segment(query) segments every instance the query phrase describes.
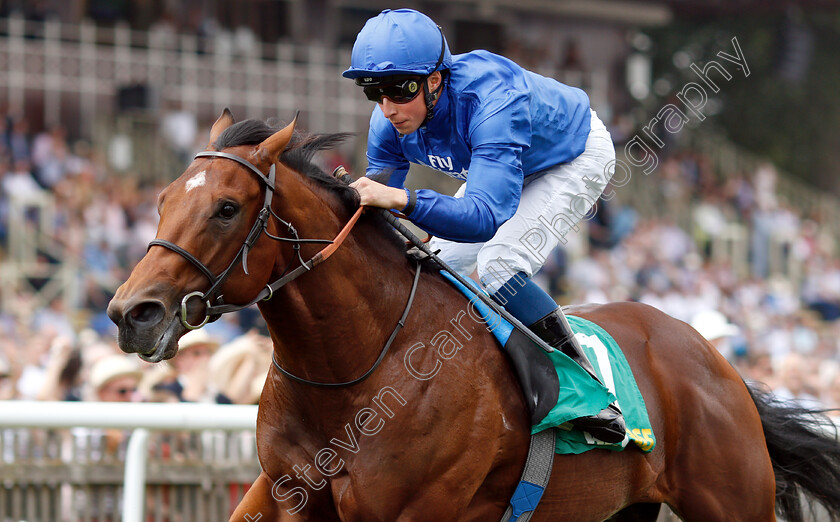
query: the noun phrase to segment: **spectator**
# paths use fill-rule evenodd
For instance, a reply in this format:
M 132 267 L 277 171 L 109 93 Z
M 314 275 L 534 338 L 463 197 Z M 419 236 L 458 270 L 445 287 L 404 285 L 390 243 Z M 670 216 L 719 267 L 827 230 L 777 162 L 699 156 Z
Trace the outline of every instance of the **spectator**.
M 32 320 L 32 330 L 38 332 L 49 332 L 63 337 L 69 342 L 73 342 L 75 338 L 75 331 L 73 327 L 69 316 L 66 310 L 64 300 L 58 297 L 51 300 L 47 306 L 39 309 L 34 312 Z
M 730 338 L 736 334 L 740 333 L 740 329 L 735 325 L 730 323 L 724 315 L 716 310 L 703 310 L 694 315 L 690 323 L 692 327 L 717 348 L 720 353 L 730 361 L 734 360 L 734 351 L 731 344 Z
M 824 402 L 827 408 L 835 409 L 836 410 L 832 413 L 836 415 L 840 414 L 840 372 L 836 369 L 824 396 Z
M 273 346 L 270 338 L 263 336 L 252 330 L 221 347 L 211 360 L 209 366 L 211 377 L 219 390 L 216 400 L 220 403 L 247 404 L 257 404 L 268 372 L 271 365 L 271 357 Z
M 5 194 L 11 199 L 19 199 L 25 201 L 29 201 L 39 198 L 45 194 L 32 175 L 29 161 L 25 159 L 21 159 L 14 162 L 14 167 L 11 171 L 6 173 L 2 180 L 2 187 Z
M 19 398 L 26 400 L 36 400 L 40 391 L 46 383 L 48 355 L 52 342 L 55 336 L 55 332 L 40 332 L 31 334 L 21 345 L 16 347 L 19 353 L 17 354 L 23 362 L 20 375 L 16 385 Z
M 111 355 L 102 358 L 95 363 L 91 369 L 90 376 L 90 383 L 93 400 L 104 402 L 133 402 L 139 399 L 137 389 L 143 374 L 136 359 L 123 355 Z M 104 452 L 108 455 L 114 455 L 123 448 L 130 432 L 119 429 L 107 429 L 103 431 Z M 93 433 L 97 433 L 94 429 Z
M 13 121 L 11 131 L 8 136 L 8 146 L 13 162 L 24 161 L 28 162 L 30 158 L 29 132 L 28 121 L 23 116 Z
M 161 119 L 161 132 L 177 156 L 178 160 L 185 166 L 189 164 L 195 152 L 193 146 L 198 134 L 198 125 L 196 117 L 194 113 L 183 109 L 180 102 L 176 101 L 170 101 L 166 110 Z
M 49 131 L 42 132 L 37 135 L 32 145 L 32 164 L 36 180 L 45 189 L 51 189 L 63 179 L 67 171 L 66 165 L 67 161 L 68 149 L 65 130 L 60 126 L 55 126 Z
M 229 342 L 242 335 L 245 331 L 240 326 L 238 314 L 224 314 L 219 319 L 204 326 L 203 328 L 210 336 L 215 338 L 221 345 Z
M 81 401 L 80 379 L 82 363 L 80 351 L 73 344 L 72 340 L 66 336 L 61 335 L 54 338 L 51 345 L 48 363 L 46 369 L 44 382 L 37 397 L 40 400 L 60 400 Z
M 135 358 L 116 354 L 101 358 L 92 366 L 90 374 L 90 384 L 93 394 L 93 400 L 104 402 L 133 402 L 137 397 L 138 386 L 143 374 Z
M 219 340 L 203 329 L 189 331 L 179 341 L 177 354 L 170 362 L 178 374 L 177 381 L 181 388 L 180 399 L 187 402 L 215 402 L 216 391 L 209 381 L 208 374 L 208 365 L 211 357 L 220 346 Z
M 8 400 L 16 398 L 14 374 L 13 375 L 11 366 L 7 359 L 0 353 L 0 401 L 4 400 Z
M 592 216 L 587 222 L 589 244 L 592 248 L 611 249 L 618 245 L 634 228 L 637 219 L 636 214 L 632 209 L 621 207 L 612 199 L 607 199 L 601 196 L 597 202 Z M 608 185 L 607 190 L 611 190 Z
M 806 377 L 807 373 L 806 365 L 806 361 L 803 356 L 797 353 L 789 353 L 780 363 L 779 373 L 780 381 L 780 386 L 774 390 L 775 394 L 779 399 L 796 403 L 800 407 L 812 409 L 822 409 L 823 406 L 815 394 L 811 384 L 807 382 Z
M 155 367 L 146 373 L 140 383 L 139 388 L 140 395 L 144 401 L 151 402 L 181 402 L 180 398 L 181 388 L 177 381 L 177 374 L 171 366 L 164 365 L 160 365 Z

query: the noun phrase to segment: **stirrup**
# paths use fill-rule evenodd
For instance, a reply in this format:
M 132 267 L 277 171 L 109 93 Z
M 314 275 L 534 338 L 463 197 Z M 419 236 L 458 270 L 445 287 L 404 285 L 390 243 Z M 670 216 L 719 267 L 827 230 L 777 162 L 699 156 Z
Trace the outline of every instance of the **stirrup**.
M 551 346 L 558 349 L 574 361 L 589 374 L 591 378 L 603 385 L 593 366 L 575 337 L 573 332 L 561 308 L 559 307 L 530 326 L 531 329 Z M 626 435 L 626 426 L 621 411 L 613 402 L 596 415 L 575 419 L 569 422 L 577 429 L 588 432 L 594 437 L 607 443 L 620 443 Z
M 626 435 L 626 426 L 623 416 L 619 410 L 611 404 L 596 415 L 571 420 L 570 423 L 575 428 L 579 430 L 588 432 L 593 437 L 604 442 L 612 444 L 622 443 Z

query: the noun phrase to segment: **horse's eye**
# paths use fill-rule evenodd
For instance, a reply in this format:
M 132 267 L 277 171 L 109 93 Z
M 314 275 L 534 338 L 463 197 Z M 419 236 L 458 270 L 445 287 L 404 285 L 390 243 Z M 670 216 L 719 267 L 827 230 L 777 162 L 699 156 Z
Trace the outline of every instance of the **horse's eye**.
M 234 204 L 227 202 L 229 203 L 224 203 L 219 211 L 219 216 L 223 218 L 228 219 L 232 218 L 235 214 L 237 210 L 236 206 Z

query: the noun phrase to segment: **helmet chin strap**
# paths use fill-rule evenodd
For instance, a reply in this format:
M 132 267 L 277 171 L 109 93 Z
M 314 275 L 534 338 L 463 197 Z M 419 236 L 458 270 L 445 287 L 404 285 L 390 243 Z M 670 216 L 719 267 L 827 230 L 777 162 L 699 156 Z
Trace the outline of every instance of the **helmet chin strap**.
M 433 91 L 429 92 L 428 87 L 428 76 L 422 84 L 423 93 L 427 111 L 427 113 L 422 125 L 425 125 L 428 121 L 432 119 L 434 115 L 435 101 L 439 98 L 440 92 L 443 86 L 443 78 L 441 75 L 441 80 L 438 86 Z
M 445 55 L 446 47 L 444 36 L 442 32 L 442 28 L 438 24 L 437 28 L 439 29 L 441 38 L 441 51 L 437 62 L 431 72 L 426 77 L 422 84 L 423 91 L 427 112 L 425 119 L 421 125 L 425 125 L 434 115 L 434 103 L 438 98 L 444 82 L 443 74 L 441 72 L 441 80 L 435 91 L 429 92 L 428 88 L 428 80 L 431 75 L 438 70 L 442 63 Z

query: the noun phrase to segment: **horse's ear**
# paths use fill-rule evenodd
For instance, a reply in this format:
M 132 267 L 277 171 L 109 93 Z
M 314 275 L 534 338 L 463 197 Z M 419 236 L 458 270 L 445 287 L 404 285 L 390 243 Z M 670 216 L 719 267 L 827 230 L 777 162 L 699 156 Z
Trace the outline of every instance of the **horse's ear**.
M 275 133 L 261 143 L 257 151 L 260 157 L 273 161 L 277 160 L 288 144 L 294 132 L 298 115 L 296 114 L 294 119 L 286 127 Z
M 211 149 L 214 143 L 222 132 L 233 124 L 235 121 L 229 109 L 225 108 L 220 116 L 213 125 L 211 129 L 209 143 L 208 141 L 207 149 Z

